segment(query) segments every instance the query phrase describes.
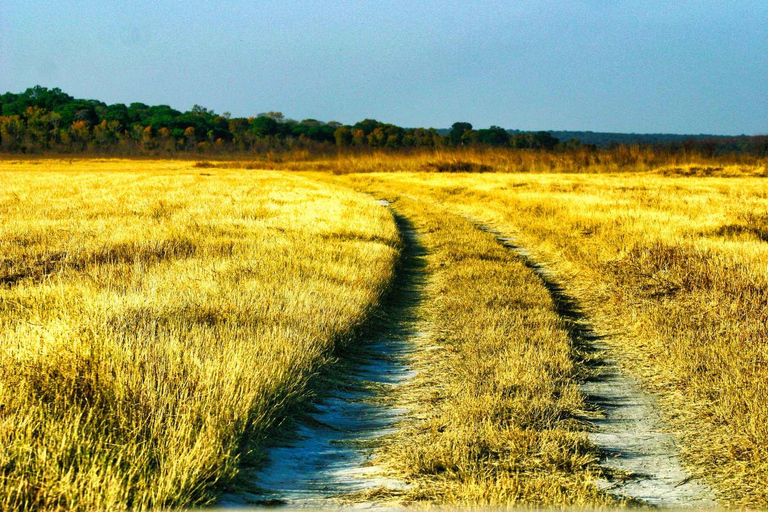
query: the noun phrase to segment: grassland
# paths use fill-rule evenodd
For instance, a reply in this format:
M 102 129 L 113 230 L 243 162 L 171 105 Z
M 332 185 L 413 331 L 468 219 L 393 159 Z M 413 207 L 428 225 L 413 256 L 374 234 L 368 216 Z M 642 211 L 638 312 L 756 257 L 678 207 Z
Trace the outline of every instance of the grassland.
M 389 173 L 352 175 L 345 178 L 360 188 L 373 188 L 423 201 L 454 214 L 470 216 L 514 237 L 540 261 L 548 264 L 571 295 L 576 297 L 615 349 L 625 367 L 661 398 L 661 408 L 680 439 L 685 461 L 695 474 L 714 486 L 724 504 L 764 506 L 768 501 L 768 407 L 764 398 L 768 383 L 768 278 L 765 270 L 768 257 L 768 192 L 760 172 L 749 168 L 711 169 L 704 173 L 693 165 L 632 174 L 463 174 Z M 467 339 L 475 339 L 476 333 L 464 327 Z M 474 368 L 484 367 L 476 360 Z
M 768 410 L 764 398 L 768 383 L 768 195 L 763 162 L 727 166 L 704 161 L 655 164 L 647 154 L 628 164 L 601 162 L 578 168 L 552 154 L 523 153 L 519 164 L 500 154 L 468 151 L 442 154 L 368 155 L 358 160 L 276 162 L 283 169 L 331 171 L 299 175 L 258 169 L 262 163 L 202 163 L 134 161 L 31 161 L 0 164 L 0 508 L 117 509 L 203 503 L 215 497 L 217 484 L 233 478 L 244 455 L 255 460 L 269 430 L 313 392 L 311 376 L 329 365 L 376 309 L 395 272 L 401 242 L 392 215 L 360 191 L 395 201 L 392 207 L 415 227 L 427 252 L 427 295 L 423 308 L 431 332 L 421 340 L 415 363 L 419 375 L 401 396 L 416 418 L 379 450 L 379 462 L 413 485 L 403 499 L 458 504 L 610 504 L 593 484 L 602 471 L 596 449 L 587 440 L 583 418 L 589 411 L 577 386 L 589 373 L 581 340 L 526 264 L 464 217 L 470 217 L 514 238 L 549 268 L 613 346 L 623 365 L 656 394 L 693 473 L 715 486 L 723 503 L 758 506 L 768 504 Z
M 310 377 L 334 358 L 376 306 L 393 276 L 400 241 L 391 215 L 368 198 L 345 189 L 279 173 L 249 173 L 195 169 L 184 163 L 120 161 L 60 162 L 0 162 L 0 509 L 103 510 L 203 503 L 211 499 L 216 484 L 234 477 L 242 453 L 255 457 L 268 429 L 311 391 Z

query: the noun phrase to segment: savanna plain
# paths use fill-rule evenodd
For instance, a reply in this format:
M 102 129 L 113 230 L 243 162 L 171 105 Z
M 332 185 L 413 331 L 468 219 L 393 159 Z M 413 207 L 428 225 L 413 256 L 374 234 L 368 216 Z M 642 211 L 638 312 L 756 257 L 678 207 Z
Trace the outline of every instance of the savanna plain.
M 394 430 L 370 445 L 372 462 L 403 485 L 348 499 L 402 504 L 631 506 L 643 503 L 603 485 L 621 479 L 590 434 L 602 412 L 580 387 L 594 377 L 594 352 L 561 302 L 565 295 L 604 343 L 624 374 L 638 381 L 655 403 L 690 478 L 704 483 L 721 505 L 763 507 L 768 504 L 768 204 L 765 165 L 689 163 L 567 172 L 549 164 L 500 171 L 496 161 L 469 156 L 425 155 L 418 158 L 370 157 L 307 164 L 138 160 L 0 160 L 0 509 L 137 510 L 208 505 L 237 485 L 243 467 L 258 468 L 268 460 L 274 438 L 284 439 L 386 312 L 410 246 L 402 231 L 406 225 L 415 233 L 425 263 L 418 270 L 425 284 L 418 311 L 423 327 L 408 361 L 416 376 L 388 392 L 388 402 L 408 411 Z M 523 251 L 511 251 L 498 241 L 501 236 Z M 548 269 L 545 281 L 536 266 Z

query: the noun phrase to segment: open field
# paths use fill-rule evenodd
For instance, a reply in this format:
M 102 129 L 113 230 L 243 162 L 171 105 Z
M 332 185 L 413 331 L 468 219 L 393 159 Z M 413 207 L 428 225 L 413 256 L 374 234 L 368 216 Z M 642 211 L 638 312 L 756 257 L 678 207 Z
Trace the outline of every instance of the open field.
M 679 439 L 682 459 L 694 477 L 711 485 L 722 503 L 764 506 L 768 501 L 768 408 L 763 401 L 768 384 L 768 198 L 761 165 L 713 167 L 684 164 L 635 172 L 546 173 L 547 161 L 524 172 L 458 172 L 465 161 L 476 171 L 488 153 L 457 152 L 439 157 L 380 158 L 377 164 L 400 172 L 373 173 L 370 160 L 308 174 L 265 170 L 257 163 L 102 160 L 0 162 L 0 508 L 139 509 L 210 502 L 232 482 L 244 460 L 257 470 L 271 436 L 291 432 L 291 424 L 327 386 L 343 393 L 344 384 L 332 370 L 349 371 L 351 352 L 377 325 L 379 339 L 398 338 L 417 376 L 374 404 L 410 410 L 398 433 L 377 440 L 375 464 L 409 487 L 394 490 L 374 490 L 357 498 L 459 504 L 623 505 L 631 502 L 601 491 L 601 481 L 619 478 L 590 436 L 603 409 L 584 390 L 601 357 L 563 301 L 571 301 L 622 367 L 656 397 L 671 432 Z M 397 322 L 386 315 L 406 316 L 407 333 L 386 332 Z M 397 265 L 418 244 L 420 264 Z M 397 284 L 404 271 L 418 287 Z M 374 198 L 391 200 L 391 211 L 375 203 Z M 503 245 L 497 237 L 509 237 L 516 252 Z M 299 161 L 295 169 L 315 169 Z
M 205 502 L 213 497 L 213 486 L 233 477 L 243 450 L 259 448 L 269 427 L 310 392 L 309 378 L 330 361 L 370 315 L 391 280 L 398 255 L 399 237 L 391 215 L 365 195 L 283 174 L 191 170 L 189 163 L 99 162 L 73 164 L 43 161 L 36 164 L 0 165 L 0 497 L 0 508 L 95 510 L 154 507 Z
M 641 174 L 604 175 L 522 174 L 438 174 L 395 173 L 348 176 L 359 188 L 376 188 L 431 202 L 454 213 L 471 216 L 505 233 L 551 268 L 567 291 L 577 298 L 626 368 L 641 378 L 646 387 L 661 396 L 661 408 L 681 439 L 684 459 L 695 474 L 714 485 L 724 503 L 766 505 L 768 484 L 768 410 L 764 399 L 768 381 L 768 281 L 765 274 L 768 257 L 768 193 L 761 178 L 667 176 L 654 172 Z
M 332 1 L 137 2 L 0 0 L 0 475 L 0 512 L 450 512 L 768 511 L 768 29 L 768 0 L 719 1 Z

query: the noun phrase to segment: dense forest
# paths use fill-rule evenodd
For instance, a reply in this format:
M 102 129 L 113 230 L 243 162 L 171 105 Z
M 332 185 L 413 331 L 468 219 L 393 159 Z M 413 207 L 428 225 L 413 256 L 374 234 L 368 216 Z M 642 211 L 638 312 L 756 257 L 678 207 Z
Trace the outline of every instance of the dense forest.
M 227 113 L 219 114 L 198 105 L 184 113 L 165 105 L 150 106 L 142 103 L 108 105 L 102 101 L 77 99 L 56 88 L 52 89 L 36 86 L 19 94 L 7 93 L 0 96 L 0 150 L 7 153 L 93 153 L 126 155 L 137 154 L 160 155 L 183 153 L 219 154 L 270 151 L 285 149 L 375 148 L 380 149 L 453 147 L 470 146 L 549 150 L 575 149 L 598 150 L 595 144 L 583 144 L 576 138 L 562 141 L 548 132 L 525 132 L 493 126 L 476 130 L 470 123 L 456 122 L 448 131 L 429 128 L 405 128 L 367 118 L 353 125 L 309 119 L 298 121 L 285 118 L 280 112 L 268 112 L 245 118 L 233 117 Z M 667 150 L 694 150 L 709 155 L 737 152 L 763 157 L 768 153 L 768 137 L 722 137 L 714 138 L 678 136 L 679 140 L 651 143 L 656 145 L 663 144 Z

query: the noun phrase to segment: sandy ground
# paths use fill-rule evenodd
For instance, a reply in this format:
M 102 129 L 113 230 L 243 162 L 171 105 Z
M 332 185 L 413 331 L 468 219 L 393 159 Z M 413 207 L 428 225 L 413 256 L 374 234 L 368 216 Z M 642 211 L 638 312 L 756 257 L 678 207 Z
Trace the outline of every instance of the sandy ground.
M 703 484 L 691 478 L 681 464 L 673 435 L 665 431 L 652 396 L 644 392 L 635 381 L 621 372 L 611 354 L 611 349 L 603 342 L 595 341 L 593 345 L 602 355 L 595 377 L 582 385 L 581 390 L 586 395 L 589 402 L 599 407 L 605 416 L 594 421 L 598 431 L 589 434 L 590 440 L 601 448 L 605 456 L 604 465 L 628 474 L 628 478 L 602 482 L 603 487 L 612 493 L 629 496 L 659 507 L 682 507 L 711 508 L 715 506 L 711 490 Z

